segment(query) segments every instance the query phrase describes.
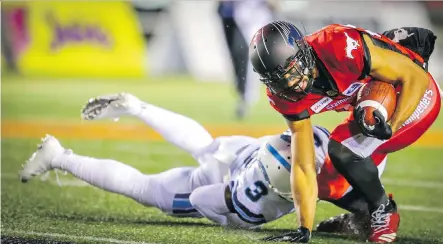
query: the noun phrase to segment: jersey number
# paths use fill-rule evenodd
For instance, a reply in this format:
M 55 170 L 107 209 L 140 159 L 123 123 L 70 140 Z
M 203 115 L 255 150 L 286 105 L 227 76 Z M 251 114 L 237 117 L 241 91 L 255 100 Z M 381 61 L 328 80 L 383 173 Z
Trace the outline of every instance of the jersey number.
M 251 187 L 246 188 L 245 193 L 248 198 L 253 202 L 254 202 L 258 201 L 261 197 L 267 195 L 268 193 L 267 187 L 265 185 L 262 181 L 256 181 L 254 184 L 254 189 L 249 188 Z

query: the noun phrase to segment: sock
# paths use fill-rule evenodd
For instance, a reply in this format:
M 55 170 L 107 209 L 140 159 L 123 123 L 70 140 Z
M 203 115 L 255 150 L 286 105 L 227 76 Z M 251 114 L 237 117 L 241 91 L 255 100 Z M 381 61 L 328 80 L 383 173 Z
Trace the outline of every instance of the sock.
M 193 155 L 197 153 L 203 148 L 209 145 L 214 140 L 207 130 L 194 120 L 188 117 L 182 115 L 156 106 L 148 103 L 143 103 L 143 108 L 140 113 L 135 115 L 137 117 L 143 121 L 157 132 L 162 135 L 165 140 L 186 151 Z

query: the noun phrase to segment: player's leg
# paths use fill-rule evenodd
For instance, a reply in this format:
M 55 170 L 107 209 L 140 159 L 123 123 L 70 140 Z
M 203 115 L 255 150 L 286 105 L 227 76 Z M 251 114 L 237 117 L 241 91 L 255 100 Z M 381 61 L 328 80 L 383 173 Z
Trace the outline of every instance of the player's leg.
M 236 89 L 238 96 L 238 101 L 236 110 L 236 114 L 237 118 L 242 119 L 246 115 L 247 109 L 247 105 L 245 102 L 245 89 L 247 73 L 248 63 L 248 57 L 247 42 L 243 35 L 240 31 L 235 21 L 233 21 L 233 26 L 232 45 L 231 49 L 232 55 L 232 59 L 235 72 L 235 83 Z
M 237 117 L 242 118 L 244 115 L 244 101 L 245 81 L 248 51 L 247 50 L 247 44 L 245 39 L 239 29 L 232 15 L 233 13 L 234 2 L 219 1 L 219 12 L 222 22 L 226 41 L 229 52 L 234 70 L 235 78 L 236 90 L 240 97 L 240 101 L 237 108 Z
M 319 179 L 319 199 L 332 203 L 338 207 L 349 211 L 349 213 L 341 214 L 323 221 L 318 224 L 316 230 L 320 232 L 347 234 L 355 234 L 361 237 L 362 239 L 366 239 L 370 233 L 370 220 L 368 203 L 361 193 L 351 187 L 349 184 L 345 183 L 346 180 L 340 175 L 334 174 L 335 170 L 329 171 L 329 166 L 333 165 L 327 157 L 324 166 L 326 170 L 326 174 L 330 175 L 330 178 L 326 178 L 323 170 Z M 385 157 L 381 163 L 377 166 L 379 178 L 381 177 L 386 166 L 387 157 Z M 325 177 L 327 181 L 323 181 Z M 324 185 L 326 186 L 320 186 L 320 184 Z
M 387 153 L 399 150 L 408 146 L 420 138 L 434 122 L 440 110 L 441 100 L 439 91 L 434 81 L 432 80 L 417 109 L 404 125 L 390 140 L 384 141 L 362 135 L 356 125 L 350 119 L 336 128 L 332 133 L 329 145 L 329 154 L 336 169 L 353 187 L 363 195 L 368 203 L 369 209 L 372 216 L 371 220 L 372 234 L 369 241 L 380 241 L 391 242 L 395 239 L 399 221 L 399 216 L 396 212 L 395 204 L 391 204 L 391 202 L 386 195 L 379 179 L 376 166 Z M 390 224 L 386 228 L 386 223 Z
M 319 187 L 318 196 L 320 200 L 330 201 L 334 203 L 338 200 L 344 204 L 335 204 L 338 206 L 347 210 L 351 212 L 367 212 L 369 209 L 368 203 L 365 199 L 364 207 L 365 205 L 366 207 L 365 209 L 362 204 L 358 203 L 354 206 L 353 200 L 350 200 L 353 194 L 349 195 L 350 191 L 354 193 L 358 191 L 354 189 L 344 176 L 339 173 L 332 162 L 331 158 L 328 155 L 325 159 L 320 172 L 317 178 L 318 180 L 318 189 Z M 385 153 L 383 157 L 372 157 L 377 173 L 377 177 L 380 178 L 386 166 L 387 158 Z M 359 193 L 359 199 L 362 199 L 363 195 Z
M 238 1 L 235 6 L 234 18 L 241 32 L 248 43 L 253 39 L 255 32 L 263 26 L 272 21 L 273 17 L 273 13 L 271 8 L 267 4 L 262 1 Z M 252 65 L 248 59 L 246 67 L 245 88 L 244 98 L 245 97 L 246 106 L 251 106 L 257 102 L 260 96 L 260 87 L 256 80 L 258 79 L 257 75 L 253 70 Z
M 134 168 L 112 159 L 100 159 L 78 155 L 69 150 L 65 150 L 54 137 L 48 136 L 44 140 L 37 151 L 30 159 L 20 174 L 22 181 L 27 181 L 35 175 L 43 173 L 52 169 L 59 169 L 70 173 L 77 178 L 87 182 L 92 185 L 104 190 L 126 196 L 146 206 L 151 206 L 156 207 L 169 214 L 178 216 L 195 217 L 201 216 L 191 205 L 189 199 L 190 193 L 196 188 L 203 185 L 222 182 L 221 174 L 215 164 L 209 164 L 199 168 L 191 167 L 185 167 L 172 169 L 155 175 L 146 175 Z
M 214 153 L 218 155 L 222 153 L 235 155 L 237 150 L 251 142 L 254 138 L 243 136 L 234 136 L 220 137 L 215 140 L 210 135 L 198 122 L 187 117 L 142 101 L 130 94 L 124 93 L 98 97 L 90 100 L 83 110 L 82 114 L 85 119 L 92 120 L 106 118 L 115 118 L 124 115 L 132 115 L 137 117 L 144 121 L 164 137 L 167 141 L 190 153 L 200 164 L 209 161 Z
M 355 189 L 363 193 L 369 204 L 370 211 L 377 209 L 382 204 L 387 204 L 388 200 L 378 176 L 377 166 L 370 156 L 371 152 L 367 155 L 360 155 L 352 151 L 341 143 L 341 140 L 334 138 L 335 133 L 343 135 L 348 131 L 348 126 L 354 126 L 348 124 L 344 125 L 342 124 L 333 131 L 331 140 L 329 143 L 329 155 L 335 168 L 346 180 Z M 351 134 L 347 135 L 352 138 Z
M 235 227 L 242 228 L 252 228 L 257 227 L 257 225 L 246 222 L 240 219 L 236 213 L 232 209 L 232 203 L 230 208 L 229 206 L 230 196 L 231 193 L 228 184 L 222 183 L 199 187 L 191 193 L 190 199 L 192 204 L 203 216 L 212 221 L 220 225 L 225 226 Z
M 371 234 L 368 240 L 372 241 L 372 234 L 380 237 L 376 238 L 381 242 L 391 242 L 395 240 L 399 222 L 399 214 L 397 213 L 396 204 L 388 198 L 378 176 L 378 170 L 376 166 L 380 163 L 380 158 L 375 158 L 371 157 L 377 147 L 383 143 L 383 142 L 374 138 L 369 138 L 359 134 L 357 125 L 349 120 L 348 122 L 340 125 L 332 132 L 328 149 L 330 157 L 335 168 L 345 180 L 346 184 L 350 184 L 355 191 L 358 192 L 367 203 L 368 211 L 373 218 L 370 219 L 371 225 L 375 228 L 371 228 Z M 365 143 L 350 143 L 350 140 L 362 140 L 364 137 Z M 382 232 L 377 232 L 376 226 L 386 226 Z
M 211 144 L 206 147 L 202 148 L 198 153 L 193 154 L 194 158 L 200 163 L 198 164 L 204 164 L 208 162 L 216 161 L 224 164 L 229 166 L 236 160 L 239 153 L 249 145 L 258 142 L 258 139 L 253 137 L 237 135 L 231 136 L 223 136 L 215 138 Z
M 351 186 L 349 186 L 345 191 L 345 188 L 336 192 L 343 192 L 341 197 L 337 199 L 329 199 L 328 201 L 343 209 L 344 209 L 352 213 L 359 213 L 369 215 L 369 208 L 368 203 L 362 194 Z M 379 163 L 377 158 L 375 161 L 377 165 L 378 178 L 380 179 L 383 174 L 386 167 L 387 161 L 387 156 L 385 156 Z M 335 188 L 340 190 L 340 187 Z M 347 185 L 343 185 L 344 188 Z
M 143 104 L 140 113 L 133 115 L 143 121 L 160 134 L 169 142 L 191 154 L 195 154 L 211 143 L 213 139 L 209 132 L 198 122 L 188 117 L 151 104 L 142 101 Z
M 225 192 L 226 184 L 221 183 L 203 186 L 196 189 L 192 192 L 189 198 L 191 203 L 203 216 L 212 221 L 220 225 L 226 226 L 228 221 L 226 216 L 230 213 L 225 200 Z
M 107 118 L 117 118 L 126 115 L 131 115 L 140 119 L 161 135 L 164 139 L 178 147 L 192 154 L 196 153 L 208 145 L 214 140 L 206 129 L 196 121 L 188 117 L 154 105 L 140 100 L 131 94 L 125 93 L 116 94 L 101 96 L 89 100 L 82 112 L 83 118 L 89 120 L 93 120 Z
M 38 149 L 28 161 L 24 167 L 20 174 L 22 181 L 27 181 L 35 175 L 54 169 L 59 169 L 71 173 L 73 176 L 101 189 L 129 197 L 145 205 L 151 206 L 155 206 L 155 200 L 150 200 L 145 197 L 155 198 L 155 195 L 149 194 L 148 189 L 154 187 L 153 177 L 145 175 L 136 169 L 130 166 L 112 159 L 100 159 L 76 154 L 71 150 L 63 148 L 57 139 L 51 136 L 46 136 Z
M 222 184 L 224 180 L 224 176 L 228 174 L 229 166 L 225 164 L 214 161 L 208 161 L 196 168 L 177 168 L 166 171 L 156 175 L 157 183 L 157 192 L 153 193 L 157 196 L 163 196 L 163 211 L 168 213 L 173 216 L 181 217 L 185 216 L 189 217 L 190 215 L 195 217 L 196 213 L 201 216 L 191 201 L 191 195 L 195 190 L 208 185 L 218 184 Z M 210 201 L 210 199 L 205 199 L 205 201 Z

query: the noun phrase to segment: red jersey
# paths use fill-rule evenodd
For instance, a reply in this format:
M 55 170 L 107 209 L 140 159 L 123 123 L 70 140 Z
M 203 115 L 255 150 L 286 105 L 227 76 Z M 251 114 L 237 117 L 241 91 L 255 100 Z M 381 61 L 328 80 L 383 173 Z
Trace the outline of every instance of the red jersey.
M 313 92 L 296 102 L 289 101 L 272 94 L 267 88 L 267 94 L 272 107 L 282 114 L 287 118 L 291 120 L 301 120 L 309 117 L 314 114 L 333 110 L 338 111 L 343 111 L 350 110 L 354 101 L 359 88 L 370 80 L 369 73 L 371 68 L 369 51 L 363 38 L 363 34 L 369 35 L 375 45 L 384 48 L 401 53 L 418 63 L 423 63 L 424 61 L 419 55 L 384 36 L 359 28 L 347 25 L 332 24 L 325 27 L 310 35 L 305 37 L 308 44 L 312 47 L 317 59 L 316 62 L 323 80 L 327 80 L 333 88 L 322 93 Z M 319 81 L 315 80 L 314 85 Z

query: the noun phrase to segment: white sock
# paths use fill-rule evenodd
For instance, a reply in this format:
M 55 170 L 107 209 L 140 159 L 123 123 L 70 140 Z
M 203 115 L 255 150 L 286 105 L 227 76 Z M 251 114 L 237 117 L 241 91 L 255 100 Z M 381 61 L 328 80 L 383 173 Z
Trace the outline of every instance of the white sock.
M 66 171 L 78 178 L 89 183 L 90 184 L 107 191 L 123 195 L 131 198 L 142 204 L 149 206 L 157 206 L 157 200 L 147 192 L 152 186 L 152 182 L 155 176 L 145 175 L 136 169 L 127 165 L 111 159 L 100 159 L 84 156 L 77 155 L 71 152 L 66 152 L 54 158 L 51 163 L 52 167 Z
M 213 139 L 209 132 L 196 121 L 188 117 L 156 106 L 148 103 L 143 102 L 143 110 L 138 114 L 134 115 L 143 121 L 164 137 L 169 142 L 188 152 L 193 155 L 199 152 L 203 148 L 209 145 L 213 140 Z

